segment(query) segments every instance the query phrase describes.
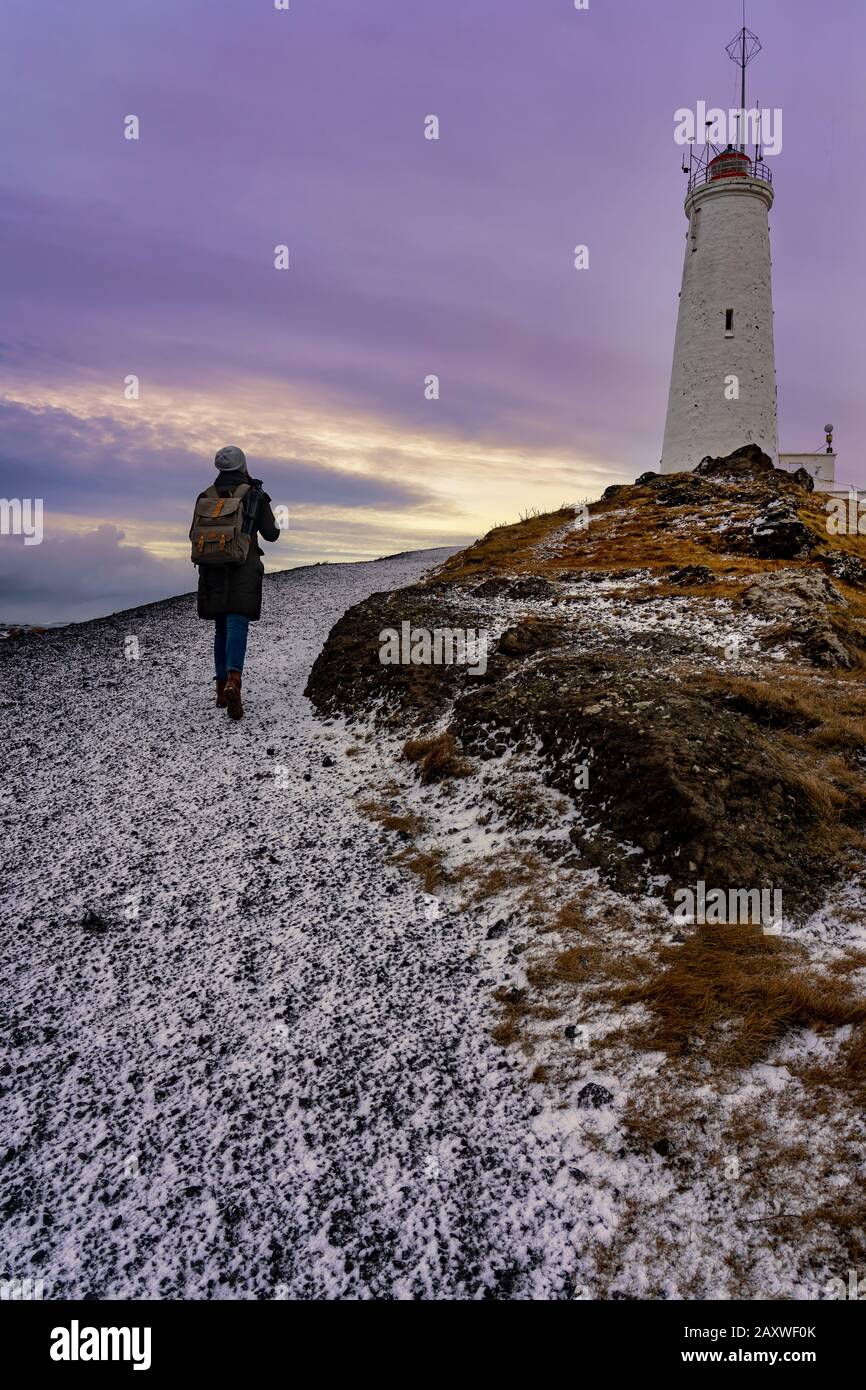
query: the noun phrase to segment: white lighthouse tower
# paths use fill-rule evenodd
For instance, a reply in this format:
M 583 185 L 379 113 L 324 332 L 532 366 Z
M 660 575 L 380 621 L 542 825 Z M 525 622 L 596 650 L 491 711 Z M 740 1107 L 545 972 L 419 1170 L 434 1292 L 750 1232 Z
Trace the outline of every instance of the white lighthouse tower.
M 770 246 L 768 216 L 774 197 L 771 172 L 763 160 L 758 136 L 751 156 L 741 141 L 726 148 L 707 143 L 697 155 L 691 146 L 685 207 L 688 227 L 661 465 L 662 474 L 693 469 L 706 455 L 723 456 L 748 443 L 755 443 L 779 465 Z M 745 25 L 727 52 L 742 69 L 739 137 L 745 137 L 746 107 L 746 67 L 762 46 Z

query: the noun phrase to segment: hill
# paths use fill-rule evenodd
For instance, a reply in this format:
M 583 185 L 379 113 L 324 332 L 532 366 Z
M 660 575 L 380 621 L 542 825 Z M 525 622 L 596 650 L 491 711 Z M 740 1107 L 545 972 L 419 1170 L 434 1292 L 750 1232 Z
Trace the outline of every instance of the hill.
M 866 807 L 866 544 L 859 535 L 830 534 L 826 501 L 810 491 L 811 479 L 777 470 L 757 449 L 749 448 L 683 473 L 610 488 L 600 502 L 499 527 L 418 584 L 367 598 L 339 620 L 313 669 L 306 691 L 323 715 L 345 717 L 374 742 L 387 777 L 365 803 L 401 866 L 415 872 L 435 900 L 486 922 L 485 958 L 498 1011 L 491 1034 L 507 1053 L 520 1052 L 537 1093 L 584 1146 L 578 1167 L 594 1198 L 605 1189 L 618 1215 L 598 1238 L 591 1284 L 611 1297 L 814 1297 L 815 1281 L 863 1262 L 863 1064 L 866 1046 L 863 826 Z M 485 632 L 489 653 L 483 666 L 422 660 L 383 664 L 384 635 L 404 626 L 408 643 L 425 632 Z

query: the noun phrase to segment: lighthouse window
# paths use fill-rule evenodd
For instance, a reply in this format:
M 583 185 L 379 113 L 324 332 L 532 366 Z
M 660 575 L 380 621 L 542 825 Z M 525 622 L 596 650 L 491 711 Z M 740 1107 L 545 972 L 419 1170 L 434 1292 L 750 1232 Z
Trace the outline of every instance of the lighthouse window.
M 725 330 L 726 336 L 733 336 L 734 326 L 734 309 L 726 309 L 725 314 Z

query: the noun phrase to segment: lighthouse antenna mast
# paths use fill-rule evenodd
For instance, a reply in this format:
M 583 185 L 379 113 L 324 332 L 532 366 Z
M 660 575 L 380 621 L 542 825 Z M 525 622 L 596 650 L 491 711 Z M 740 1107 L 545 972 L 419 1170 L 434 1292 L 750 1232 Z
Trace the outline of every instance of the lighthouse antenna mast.
M 739 147 L 741 152 L 745 154 L 745 140 L 744 129 L 746 118 L 746 68 L 762 49 L 760 39 L 748 29 L 745 23 L 745 1 L 743 7 L 743 22 L 741 30 L 727 46 L 726 51 L 731 59 L 741 70 L 741 100 L 738 120 L 739 126 Z

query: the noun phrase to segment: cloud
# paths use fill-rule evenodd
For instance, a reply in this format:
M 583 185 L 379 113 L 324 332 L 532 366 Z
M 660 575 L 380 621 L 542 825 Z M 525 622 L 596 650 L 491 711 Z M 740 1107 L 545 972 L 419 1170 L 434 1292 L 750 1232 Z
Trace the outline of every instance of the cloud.
M 61 538 L 46 538 L 41 545 L 26 546 L 19 537 L 0 537 L 0 591 L 2 598 L 0 621 L 40 623 L 77 620 L 102 615 L 188 591 L 193 585 L 190 564 L 159 559 L 140 546 L 124 544 L 124 533 L 114 525 L 106 523 L 89 530 Z
M 106 413 L 84 417 L 67 409 L 0 399 L 0 496 L 43 497 L 49 520 L 51 512 L 116 518 L 125 514 L 140 515 L 152 522 L 162 516 L 176 526 L 179 511 L 190 510 L 197 491 L 213 482 L 212 455 L 225 439 L 214 434 L 209 451 L 191 449 L 176 421 L 157 422 L 131 402 L 126 408 L 127 418 Z M 251 473 L 262 478 L 275 501 L 290 507 L 317 505 L 344 508 L 409 509 L 434 505 L 434 495 L 419 483 L 336 467 L 325 462 L 278 453 L 272 440 L 267 458 L 247 448 Z

